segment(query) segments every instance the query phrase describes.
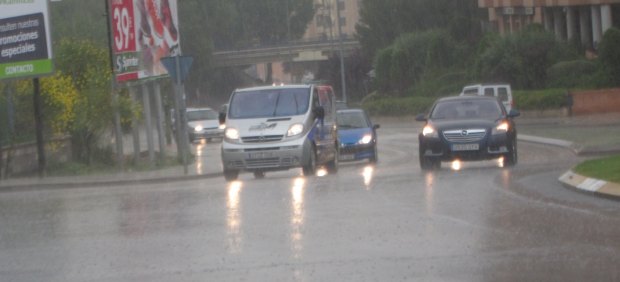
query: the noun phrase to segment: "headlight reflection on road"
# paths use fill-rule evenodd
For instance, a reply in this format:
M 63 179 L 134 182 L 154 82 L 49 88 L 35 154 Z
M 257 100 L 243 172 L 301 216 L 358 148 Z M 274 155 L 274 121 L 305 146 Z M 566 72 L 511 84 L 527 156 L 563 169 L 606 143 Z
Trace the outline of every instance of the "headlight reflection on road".
M 303 226 L 304 220 L 304 190 L 306 181 L 303 177 L 299 177 L 294 179 L 292 189 L 291 187 L 292 205 L 291 228 L 291 237 L 292 247 L 294 254 L 294 258 L 299 258 L 303 249 L 302 241 L 303 237 L 301 230 Z
M 367 190 L 370 189 L 370 184 L 371 184 L 374 172 L 374 167 L 369 165 L 369 166 L 364 167 L 362 174 L 364 181 L 364 185 L 365 185 Z
M 433 193 L 434 193 L 435 178 L 433 173 L 431 172 L 427 172 L 425 176 L 425 196 L 426 210 L 427 214 L 432 214 L 434 210 L 434 197 Z
M 203 158 L 200 157 L 203 156 L 203 151 L 205 148 L 205 144 L 203 140 L 201 140 L 201 141 L 196 147 L 196 172 L 198 175 L 202 175 L 204 173 L 203 168 Z
M 327 175 L 327 170 L 324 168 L 319 168 L 318 170 L 317 168 L 316 175 L 319 177 L 323 177 Z
M 451 169 L 455 171 L 458 171 L 462 169 L 462 164 L 460 160 L 456 159 L 457 160 L 453 160 L 453 162 L 451 164 Z
M 227 188 L 228 192 L 227 203 L 227 214 L 228 248 L 229 252 L 234 253 L 239 253 L 241 250 L 241 246 L 242 240 L 240 230 L 241 221 L 240 216 L 240 209 L 239 205 L 240 201 L 240 194 L 242 186 L 242 182 L 238 181 L 234 181 L 229 184 Z

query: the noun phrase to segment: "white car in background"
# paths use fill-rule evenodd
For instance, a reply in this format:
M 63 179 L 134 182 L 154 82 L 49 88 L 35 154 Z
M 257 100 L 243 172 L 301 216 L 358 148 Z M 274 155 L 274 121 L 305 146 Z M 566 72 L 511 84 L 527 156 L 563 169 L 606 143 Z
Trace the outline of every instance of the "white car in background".
M 514 105 L 514 103 L 510 84 L 477 84 L 473 85 L 469 85 L 465 86 L 459 96 L 488 96 L 497 98 L 504 106 L 507 112 L 510 112 Z
M 220 125 L 218 117 L 219 116 L 218 112 L 210 108 L 187 108 L 186 113 L 188 127 L 187 128 L 190 142 L 200 139 L 205 139 L 210 142 L 212 138 L 217 138 L 222 139 L 224 135 L 224 127 Z

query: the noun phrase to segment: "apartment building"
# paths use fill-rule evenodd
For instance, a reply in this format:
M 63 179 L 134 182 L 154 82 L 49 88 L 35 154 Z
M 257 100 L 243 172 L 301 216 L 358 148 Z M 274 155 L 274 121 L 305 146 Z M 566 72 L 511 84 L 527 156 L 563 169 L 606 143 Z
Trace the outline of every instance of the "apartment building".
M 338 22 L 340 25 L 343 38 L 351 38 L 355 33 L 355 26 L 359 20 L 359 5 L 360 0 L 315 0 L 315 16 L 313 20 L 309 25 L 305 35 L 304 34 L 304 39 L 331 39 L 335 40 L 338 39 Z
M 478 7 L 488 9 L 489 20 L 491 27 L 503 34 L 512 33 L 531 23 L 538 23 L 544 25 L 545 29 L 552 31 L 558 39 L 569 41 L 579 41 L 584 47 L 596 49 L 605 31 L 613 26 L 615 17 L 620 19 L 620 0 L 478 0 Z

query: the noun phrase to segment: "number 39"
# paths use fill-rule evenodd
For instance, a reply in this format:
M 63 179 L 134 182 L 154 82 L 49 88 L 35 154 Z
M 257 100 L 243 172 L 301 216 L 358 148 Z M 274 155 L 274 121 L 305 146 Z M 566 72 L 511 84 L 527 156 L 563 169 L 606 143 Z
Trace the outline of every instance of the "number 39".
M 129 14 L 127 8 L 122 7 L 122 11 L 119 7 L 115 7 L 113 14 L 113 18 L 116 28 L 114 38 L 115 44 L 117 50 L 123 50 L 128 48 L 129 42 L 129 30 L 130 32 Z

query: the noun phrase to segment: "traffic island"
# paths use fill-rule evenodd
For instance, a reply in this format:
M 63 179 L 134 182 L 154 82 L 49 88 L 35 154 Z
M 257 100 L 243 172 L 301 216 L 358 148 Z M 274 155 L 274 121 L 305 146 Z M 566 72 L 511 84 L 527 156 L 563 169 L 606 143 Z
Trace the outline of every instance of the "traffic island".
M 605 158 L 586 161 L 576 166 L 576 167 L 562 175 L 559 179 L 559 181 L 568 186 L 580 190 L 608 196 L 620 197 L 620 155 Z

